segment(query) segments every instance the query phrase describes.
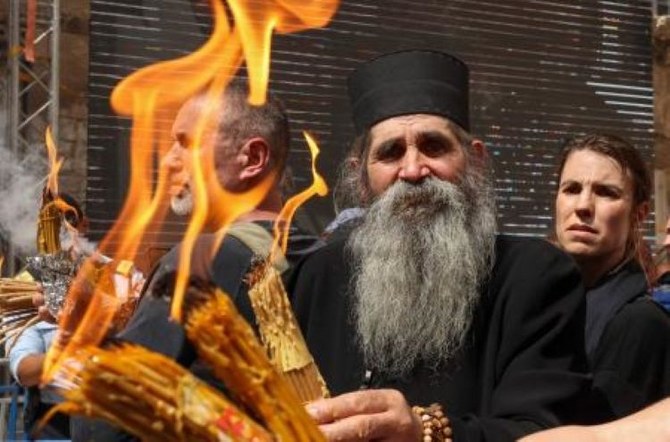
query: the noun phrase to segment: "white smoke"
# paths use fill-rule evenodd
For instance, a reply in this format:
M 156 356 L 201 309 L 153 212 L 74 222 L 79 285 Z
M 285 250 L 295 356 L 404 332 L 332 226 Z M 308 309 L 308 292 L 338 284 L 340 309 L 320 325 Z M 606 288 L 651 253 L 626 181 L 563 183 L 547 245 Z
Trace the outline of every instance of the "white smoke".
M 15 154 L 6 143 L 6 139 L 3 136 L 0 140 L 0 235 L 6 241 L 10 241 L 21 255 L 33 255 L 36 251 L 36 236 L 38 212 L 41 200 L 41 193 L 47 171 L 45 146 L 41 145 L 30 146 L 19 154 Z M 0 110 L 0 128 L 7 128 L 7 118 L 4 110 Z
M 97 243 L 90 240 L 83 235 L 72 228 L 64 228 L 62 225 L 61 229 L 60 240 L 61 249 L 63 250 L 70 251 L 71 255 L 75 257 L 81 257 L 83 258 L 90 257 L 98 253 L 97 247 Z

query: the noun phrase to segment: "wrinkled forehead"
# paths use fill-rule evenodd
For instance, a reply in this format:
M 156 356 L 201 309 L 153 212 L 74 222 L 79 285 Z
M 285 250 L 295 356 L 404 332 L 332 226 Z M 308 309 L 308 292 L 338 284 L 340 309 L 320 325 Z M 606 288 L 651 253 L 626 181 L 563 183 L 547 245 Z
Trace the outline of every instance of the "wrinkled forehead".
M 453 131 L 452 126 L 448 119 L 441 116 L 426 114 L 411 114 L 390 118 L 377 123 L 371 127 L 368 152 L 385 143 L 396 141 L 411 143 L 424 136 L 429 135 L 432 137 L 443 137 L 455 145 L 459 145 L 457 136 Z
M 223 104 L 219 101 L 213 101 L 201 95 L 190 99 L 180 108 L 177 114 L 172 127 L 172 132 L 173 136 L 180 134 L 193 134 L 203 118 L 208 118 L 201 124 L 207 124 L 206 129 L 210 130 L 216 127 L 216 124 L 219 120 L 221 113 L 225 111 Z
M 428 130 L 433 131 L 442 131 L 449 134 L 452 131 L 448 120 L 442 116 L 427 114 L 410 114 L 390 118 L 379 122 L 375 124 L 371 127 L 370 131 L 373 136 L 392 136 L 403 135 L 409 131 L 415 132 Z

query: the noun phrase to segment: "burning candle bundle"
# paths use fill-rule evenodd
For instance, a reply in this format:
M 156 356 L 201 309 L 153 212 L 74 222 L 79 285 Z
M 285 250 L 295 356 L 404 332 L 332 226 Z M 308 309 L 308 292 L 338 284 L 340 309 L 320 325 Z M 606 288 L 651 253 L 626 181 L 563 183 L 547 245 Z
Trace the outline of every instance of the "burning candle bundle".
M 200 357 L 212 367 L 216 376 L 223 380 L 230 392 L 264 422 L 278 440 L 300 442 L 325 440 L 323 435 L 304 408 L 300 399 L 289 383 L 276 371 L 266 356 L 251 327 L 238 313 L 229 297 L 217 290 L 207 301 L 192 309 L 187 319 L 186 330 L 191 341 L 195 343 Z
M 274 32 L 289 33 L 326 25 L 336 10 L 338 0 L 311 2 L 230 2 L 213 0 L 214 23 L 212 35 L 196 53 L 147 67 L 124 79 L 114 90 L 111 97 L 112 107 L 120 114 L 133 117 L 130 153 L 132 174 L 127 198 L 118 220 L 100 243 L 100 252 L 112 254 L 114 262 L 135 260 L 142 244 L 151 237 L 151 229 L 162 221 L 161 202 L 168 188 L 170 177 L 166 170 L 156 170 L 156 154 L 162 155 L 172 142 L 166 138 L 165 115 L 169 115 L 199 91 L 206 89 L 208 105 L 196 124 L 193 140 L 189 143 L 189 184 L 194 196 L 193 212 L 180 248 L 180 258 L 173 291 L 171 317 L 182 323 L 182 302 L 200 301 L 186 310 L 185 330 L 201 359 L 209 364 L 241 408 L 253 415 L 274 439 L 285 441 L 321 441 L 325 438 L 304 408 L 302 401 L 323 396 L 325 387 L 299 333 L 276 273 L 261 271 L 258 276 L 258 315 L 267 319 L 264 334 L 277 336 L 266 341 L 272 358 L 283 372 L 298 371 L 291 384 L 275 369 L 251 328 L 238 313 L 229 297 L 212 289 L 189 286 L 192 252 L 198 235 L 205 229 L 213 228 L 222 233 L 237 219 L 257 207 L 266 197 L 276 178 L 273 171 L 245 192 L 232 192 L 212 177 L 218 177 L 213 158 L 204 154 L 211 150 L 208 127 L 218 113 L 212 103 L 220 97 L 236 70 L 245 62 L 250 78 L 249 103 L 263 105 L 267 89 L 271 36 Z M 92 358 L 80 359 L 81 349 L 99 345 L 114 322 L 113 313 L 118 310 L 119 293 L 110 282 L 118 279 L 118 266 L 112 278 L 100 277 L 97 269 L 84 265 L 77 278 L 83 289 L 71 289 L 61 322 L 61 329 L 68 331 L 68 342 L 61 353 L 50 351 L 45 363 L 46 380 L 59 374 L 75 381 L 75 388 L 66 395 L 71 407 L 66 412 L 82 413 L 107 419 L 146 439 L 210 440 L 212 423 L 230 422 L 219 418 L 226 412 L 222 406 L 208 404 L 203 387 L 164 358 L 126 346 L 113 350 L 91 350 Z M 276 312 L 291 328 L 289 334 L 280 334 L 270 319 Z M 199 404 L 215 411 L 209 415 L 199 408 L 184 409 L 184 396 L 196 398 L 188 406 Z M 261 431 L 252 439 L 218 435 L 218 440 L 268 440 Z M 301 200 L 314 193 L 326 194 L 325 182 L 320 178 L 318 189 L 303 192 Z M 200 410 L 189 415 L 203 418 L 188 420 L 190 434 L 184 431 L 186 413 L 191 410 Z M 73 357 L 80 362 L 82 374 L 67 368 Z M 313 160 L 318 150 L 315 142 L 306 134 Z M 276 306 L 271 299 L 277 290 L 283 297 Z M 180 391 L 178 402 L 167 391 Z M 288 228 L 290 215 L 279 217 Z M 292 213 L 299 203 L 287 205 Z M 154 183 L 154 171 L 158 172 L 158 183 Z
M 76 360 L 85 361 L 75 370 L 79 373 L 69 382 L 75 384 L 64 393 L 66 401 L 44 418 L 49 418 L 56 410 L 106 420 L 147 441 L 210 441 L 233 440 L 245 442 L 262 442 L 274 440 L 270 433 L 244 413 L 220 393 L 196 378 L 177 363 L 166 357 L 137 346 L 123 345 L 109 349 L 91 348 L 80 352 Z
M 0 343 L 5 341 L 18 333 L 26 327 L 38 321 L 36 315 L 37 311 L 32 302 L 33 295 L 39 294 L 39 290 L 36 282 L 30 281 L 24 281 L 8 278 L 0 278 Z
M 111 261 L 107 259 L 87 259 L 81 266 L 79 272 L 70 289 L 74 296 L 68 298 L 63 306 L 63 310 L 67 312 L 69 321 L 61 324 L 61 329 L 69 333 L 73 331 L 71 326 L 83 320 L 91 303 L 97 303 L 97 308 L 106 311 L 110 316 L 109 331 L 114 332 L 121 330 L 133 313 L 139 299 L 141 288 L 144 282 L 144 275 L 137 270 L 132 262 L 124 260 L 118 261 Z
M 326 385 L 307 347 L 289 303 L 288 297 L 283 285 L 279 272 L 266 260 L 256 266 L 250 276 L 250 285 L 249 296 L 257 321 L 262 342 L 273 366 L 280 372 L 294 389 L 303 402 L 309 402 L 329 395 Z
M 194 343 L 201 358 L 211 366 L 216 376 L 224 382 L 230 395 L 238 401 L 237 406 L 220 392 L 203 383 L 175 361 L 139 346 L 124 344 L 107 349 L 92 347 L 80 348 L 62 363 L 54 384 L 62 387 L 66 401 L 54 409 L 62 412 L 103 419 L 145 440 L 177 441 L 184 440 L 220 441 L 227 440 L 262 442 L 273 440 L 303 442 L 325 440 L 292 388 L 274 368 L 266 356 L 251 327 L 238 313 L 229 297 L 217 290 L 189 285 L 186 332 Z

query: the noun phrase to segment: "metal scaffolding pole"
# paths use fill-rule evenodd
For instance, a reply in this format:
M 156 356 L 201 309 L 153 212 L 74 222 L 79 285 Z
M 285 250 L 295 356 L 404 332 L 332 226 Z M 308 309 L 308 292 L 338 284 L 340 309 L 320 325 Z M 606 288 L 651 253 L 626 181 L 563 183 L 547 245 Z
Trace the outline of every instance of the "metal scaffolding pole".
M 33 44 L 36 50 L 35 62 L 30 62 L 25 59 L 22 49 L 30 42 L 24 41 L 27 18 L 27 0 L 6 0 L 8 7 L 7 41 L 8 45 L 7 78 L 7 98 L 6 102 L 7 126 L 6 131 L 7 145 L 14 158 L 23 158 L 31 143 L 42 142 L 44 131 L 47 126 L 51 127 L 54 139 L 58 144 L 59 134 L 59 92 L 60 26 L 60 0 L 46 0 L 38 1 Z M 9 245 L 6 255 L 7 274 L 16 273 L 15 263 L 16 253 L 11 237 L 6 239 Z

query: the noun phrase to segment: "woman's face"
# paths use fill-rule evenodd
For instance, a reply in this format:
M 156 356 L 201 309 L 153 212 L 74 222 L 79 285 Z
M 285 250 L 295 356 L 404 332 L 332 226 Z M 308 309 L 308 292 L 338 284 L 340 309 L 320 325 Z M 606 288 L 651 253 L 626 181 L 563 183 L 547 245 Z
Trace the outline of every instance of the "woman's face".
M 633 205 L 633 192 L 631 180 L 613 158 L 588 150 L 580 150 L 570 153 L 560 177 L 559 188 L 556 198 L 556 236 L 561 247 L 580 261 L 597 259 L 615 265 L 623 258 L 631 225 L 631 213 Z

